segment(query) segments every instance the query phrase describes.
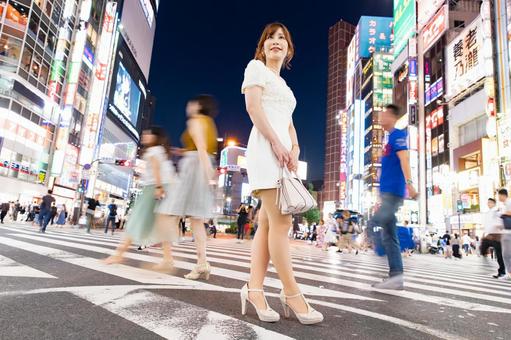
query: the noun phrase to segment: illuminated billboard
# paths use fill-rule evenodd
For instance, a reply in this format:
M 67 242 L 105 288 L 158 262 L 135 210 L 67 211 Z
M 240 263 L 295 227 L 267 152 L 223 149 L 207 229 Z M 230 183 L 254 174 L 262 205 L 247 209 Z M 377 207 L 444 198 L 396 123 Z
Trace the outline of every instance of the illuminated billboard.
M 120 112 L 136 127 L 139 112 L 141 93 L 140 89 L 137 86 L 126 69 L 120 61 L 117 73 L 115 90 L 113 98 L 113 103 Z
M 358 37 L 358 56 L 361 58 L 369 58 L 373 52 L 380 51 L 387 51 L 391 48 L 393 40 L 393 18 L 389 17 L 384 17 L 362 16 L 358 24 L 356 33 Z
M 398 56 L 407 44 L 410 37 L 411 37 L 415 34 L 416 24 L 416 15 L 415 0 L 394 0 L 394 18 L 395 22 L 394 31 L 394 56 Z
M 154 39 L 156 26 L 156 22 L 154 10 L 149 0 L 132 0 L 128 1 L 124 1 L 122 10 L 120 32 L 134 57 L 138 65 L 142 71 L 147 82 L 149 76 L 150 68 Z

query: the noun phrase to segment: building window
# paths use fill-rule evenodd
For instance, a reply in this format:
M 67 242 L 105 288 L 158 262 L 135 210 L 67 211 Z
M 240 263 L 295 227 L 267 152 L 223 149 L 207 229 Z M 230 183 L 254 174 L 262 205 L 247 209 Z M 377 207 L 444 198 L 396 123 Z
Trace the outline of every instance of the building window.
M 460 145 L 461 146 L 465 145 L 472 142 L 480 139 L 486 136 L 486 129 L 487 117 L 488 116 L 484 115 L 475 119 L 459 127 Z
M 22 44 L 21 40 L 15 38 L 7 35 L 3 33 L 0 37 L 0 60 L 16 65 L 17 65 L 19 59 L 21 54 L 21 48 Z

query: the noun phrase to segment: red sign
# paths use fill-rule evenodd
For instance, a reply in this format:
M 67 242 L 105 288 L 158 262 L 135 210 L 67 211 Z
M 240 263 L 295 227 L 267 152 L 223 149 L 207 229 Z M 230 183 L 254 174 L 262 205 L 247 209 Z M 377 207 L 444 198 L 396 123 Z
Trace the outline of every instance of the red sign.
M 495 100 L 494 98 L 489 97 L 487 101 L 486 112 L 489 118 L 490 117 L 496 117 Z
M 441 36 L 448 28 L 448 6 L 444 5 L 435 15 L 424 28 L 422 32 L 423 50 L 424 52 L 428 50 Z
M 442 125 L 444 121 L 444 117 L 443 108 L 441 107 L 431 112 L 431 114 L 430 115 L 426 117 L 426 127 L 430 129 L 436 128 L 438 126 Z
M 409 83 L 409 100 L 411 104 L 413 104 L 417 102 L 418 96 L 418 84 L 417 80 L 410 80 Z

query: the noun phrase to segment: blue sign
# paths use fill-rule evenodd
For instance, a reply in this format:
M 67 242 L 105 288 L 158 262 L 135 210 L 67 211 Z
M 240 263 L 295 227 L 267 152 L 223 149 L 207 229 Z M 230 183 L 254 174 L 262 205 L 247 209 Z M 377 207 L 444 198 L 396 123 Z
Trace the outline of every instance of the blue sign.
M 393 17 L 384 17 L 362 16 L 359 21 L 357 28 L 358 42 L 358 56 L 361 58 L 369 58 L 373 52 L 385 51 L 385 52 L 391 49 L 393 40 Z
M 410 58 L 409 61 L 409 77 L 412 78 L 416 78 L 417 76 L 417 59 L 415 58 Z

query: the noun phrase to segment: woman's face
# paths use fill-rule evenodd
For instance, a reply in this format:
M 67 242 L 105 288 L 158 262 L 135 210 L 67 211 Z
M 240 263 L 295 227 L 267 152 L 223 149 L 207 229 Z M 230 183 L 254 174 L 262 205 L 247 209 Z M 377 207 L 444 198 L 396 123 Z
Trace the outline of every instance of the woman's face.
M 156 142 L 157 137 L 153 134 L 152 134 L 150 130 L 144 130 L 141 140 L 142 145 L 146 146 L 155 144 Z
M 187 117 L 192 118 L 190 117 L 194 117 L 200 114 L 201 106 L 198 101 L 188 101 L 186 109 Z
M 270 60 L 274 61 L 283 62 L 287 56 L 288 50 L 288 44 L 283 31 L 280 27 L 272 36 L 268 37 L 264 43 L 264 53 L 267 61 Z

